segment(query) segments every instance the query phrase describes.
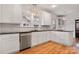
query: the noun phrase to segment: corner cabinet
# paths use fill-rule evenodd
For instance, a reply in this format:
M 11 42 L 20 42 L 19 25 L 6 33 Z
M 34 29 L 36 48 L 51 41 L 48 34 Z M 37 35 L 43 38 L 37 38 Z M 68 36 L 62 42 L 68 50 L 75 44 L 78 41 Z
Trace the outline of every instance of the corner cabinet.
M 19 34 L 2 34 L 4 35 L 0 35 L 0 54 L 3 54 L 14 53 L 18 51 L 19 51 Z
M 22 15 L 21 11 L 22 13 L 21 6 L 22 5 L 16 4 L 2 4 L 4 5 L 0 5 L 0 13 L 1 11 L 0 18 L 0 23 L 20 23 L 22 19 Z

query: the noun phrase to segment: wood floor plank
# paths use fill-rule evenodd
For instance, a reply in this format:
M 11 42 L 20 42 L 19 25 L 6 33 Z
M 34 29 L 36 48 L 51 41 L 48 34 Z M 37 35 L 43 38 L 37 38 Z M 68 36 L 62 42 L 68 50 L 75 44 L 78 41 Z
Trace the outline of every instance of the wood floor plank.
M 76 54 L 77 51 L 71 47 L 70 46 L 66 46 L 61 44 L 59 44 L 55 42 L 47 42 L 47 43 L 36 46 L 32 48 L 30 48 L 20 52 L 17 52 L 17 54 Z

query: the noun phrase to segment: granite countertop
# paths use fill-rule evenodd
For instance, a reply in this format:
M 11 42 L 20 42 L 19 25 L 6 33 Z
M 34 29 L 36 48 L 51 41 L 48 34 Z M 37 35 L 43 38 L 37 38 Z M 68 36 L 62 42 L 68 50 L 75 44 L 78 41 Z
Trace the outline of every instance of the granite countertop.
M 12 29 L 4 29 L 0 30 L 0 34 L 5 34 L 18 33 L 22 33 L 27 32 L 25 33 L 37 32 L 49 31 L 53 31 L 66 32 L 74 32 L 72 31 L 62 30 L 58 30 L 46 29 L 40 29 L 28 28 L 18 28 L 14 29 L 10 28 Z
M 6 29 L 2 29 L 0 30 L 0 34 L 4 34 L 17 33 L 26 32 L 30 32 L 34 30 L 33 28 L 4 28 Z

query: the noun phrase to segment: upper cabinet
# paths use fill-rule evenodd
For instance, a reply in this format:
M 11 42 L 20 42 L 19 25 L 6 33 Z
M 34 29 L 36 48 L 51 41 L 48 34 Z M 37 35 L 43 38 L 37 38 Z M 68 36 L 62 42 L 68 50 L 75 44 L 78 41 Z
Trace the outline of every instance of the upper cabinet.
M 0 3 L 0 21 L 1 23 L 2 15 L 2 7 L 1 9 L 2 5 Z
M 42 11 L 40 16 L 41 24 L 42 25 L 51 25 L 51 13 L 44 11 Z
M 0 5 L 0 23 L 20 23 L 22 20 L 22 14 L 21 11 L 22 13 L 21 9 L 21 5 L 17 4 L 19 5 L 15 4 L 2 4 L 4 5 Z

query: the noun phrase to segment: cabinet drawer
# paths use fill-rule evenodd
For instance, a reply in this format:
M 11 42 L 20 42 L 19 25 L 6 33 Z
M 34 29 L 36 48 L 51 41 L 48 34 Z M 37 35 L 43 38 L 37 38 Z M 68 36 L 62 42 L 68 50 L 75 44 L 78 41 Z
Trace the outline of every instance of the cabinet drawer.
M 5 35 L 0 35 L 0 54 L 7 53 L 14 53 L 18 51 L 19 51 L 19 34 L 3 34 Z
M 17 36 L 19 39 L 19 34 L 6 34 L 4 35 L 0 35 L 1 39 L 4 40 L 14 40 L 12 39 L 17 40 Z

